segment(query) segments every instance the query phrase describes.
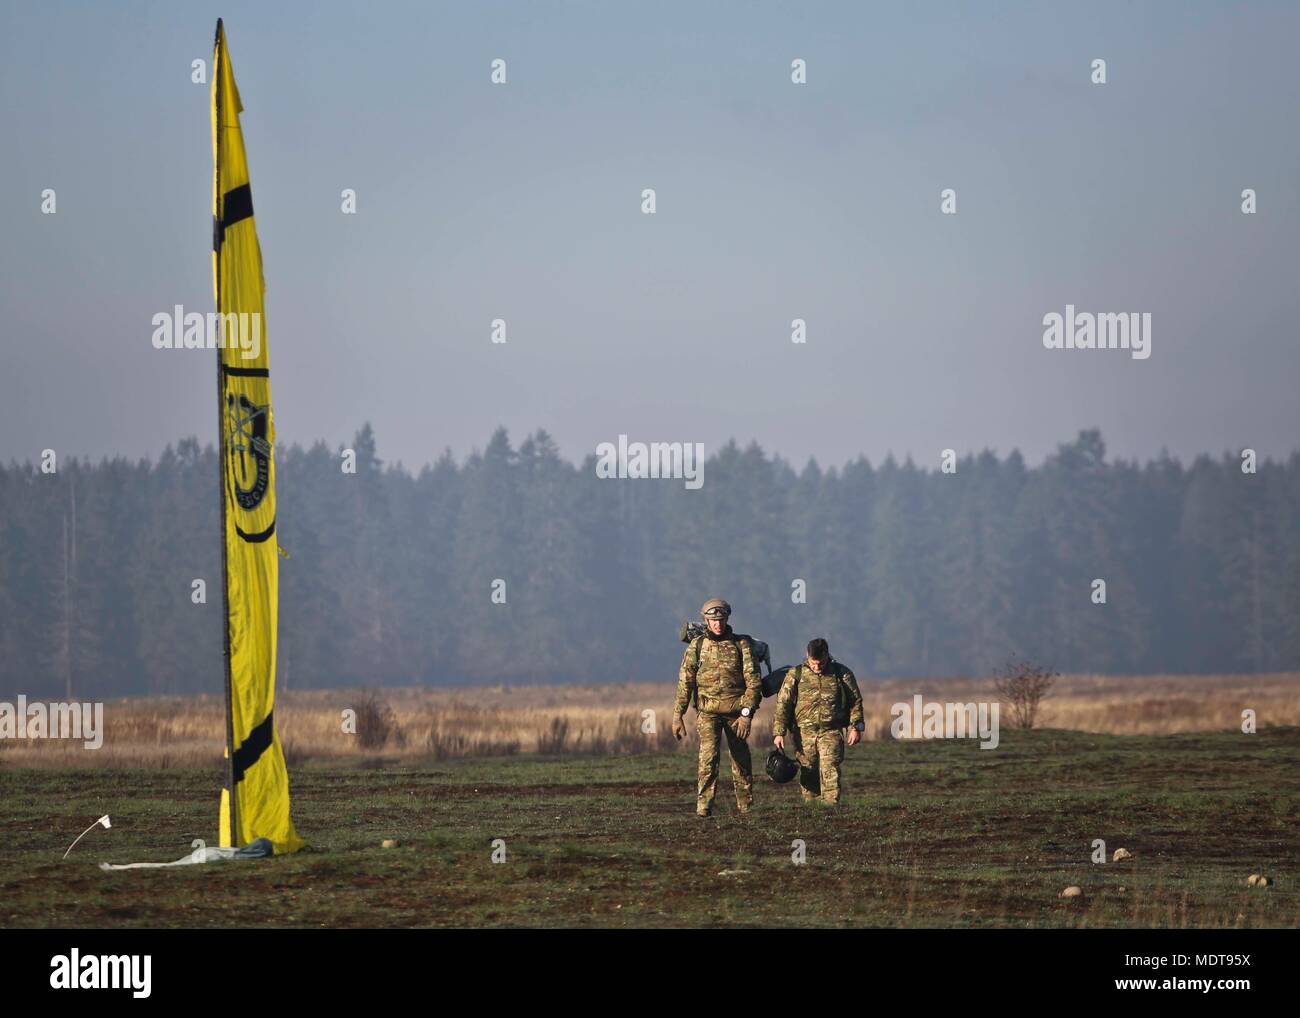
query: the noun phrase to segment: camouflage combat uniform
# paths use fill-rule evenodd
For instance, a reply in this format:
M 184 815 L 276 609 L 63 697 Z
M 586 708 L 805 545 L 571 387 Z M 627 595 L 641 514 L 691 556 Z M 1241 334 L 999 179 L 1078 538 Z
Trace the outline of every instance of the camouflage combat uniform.
M 697 813 L 705 815 L 711 812 L 716 788 L 720 751 L 720 734 L 724 733 L 729 751 L 737 805 L 740 812 L 747 812 L 752 804 L 752 762 L 749 745 L 735 732 L 743 707 L 749 707 L 751 722 L 761 700 L 761 678 L 748 637 L 734 633 L 729 625 L 717 638 L 710 634 L 696 638 L 687 647 L 680 667 L 675 706 L 677 715 L 683 716 L 694 695 L 697 700 L 697 730 L 699 738 Z
M 845 748 L 843 729 L 851 724 L 861 732 L 864 728 L 863 700 L 854 676 L 850 669 L 831 659 L 819 675 L 804 663 L 792 668 L 786 676 L 777 699 L 773 732 L 774 736 L 790 735 L 794 752 L 800 764 L 800 788 L 805 802 L 818 800 L 831 805 L 838 804 L 840 797 L 840 770 Z

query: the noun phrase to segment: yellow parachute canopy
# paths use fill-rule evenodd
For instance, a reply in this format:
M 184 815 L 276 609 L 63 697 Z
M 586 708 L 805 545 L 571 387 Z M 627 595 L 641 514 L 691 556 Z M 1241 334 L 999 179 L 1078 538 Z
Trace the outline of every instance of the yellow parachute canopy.
M 213 56 L 212 111 L 214 166 L 214 283 L 218 321 L 219 454 L 221 462 L 224 545 L 224 586 L 227 633 L 227 773 L 220 804 L 219 838 L 221 847 L 242 847 L 259 838 L 270 839 L 276 853 L 290 853 L 305 846 L 292 824 L 286 763 L 273 721 L 277 636 L 279 546 L 275 537 L 276 509 L 273 421 L 264 312 L 264 281 L 239 115 L 243 108 L 232 71 L 223 24 L 218 20 Z

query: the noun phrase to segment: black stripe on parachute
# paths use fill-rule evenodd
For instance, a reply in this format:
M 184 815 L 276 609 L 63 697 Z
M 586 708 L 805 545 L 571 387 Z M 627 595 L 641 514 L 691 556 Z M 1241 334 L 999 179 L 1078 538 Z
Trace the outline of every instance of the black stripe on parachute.
M 263 543 L 271 537 L 275 529 L 275 523 L 273 520 L 269 527 L 262 531 L 255 533 L 249 533 L 244 531 L 236 524 L 235 529 L 238 536 L 247 543 Z
M 245 183 L 225 193 L 222 204 L 222 218 L 218 221 L 214 216 L 214 250 L 219 252 L 224 239 L 225 230 L 235 224 L 253 216 L 253 209 L 250 184 Z
M 272 743 L 273 735 L 273 711 L 251 731 L 249 735 L 235 752 L 233 758 L 233 776 L 236 783 L 242 780 L 246 771 L 252 768 Z

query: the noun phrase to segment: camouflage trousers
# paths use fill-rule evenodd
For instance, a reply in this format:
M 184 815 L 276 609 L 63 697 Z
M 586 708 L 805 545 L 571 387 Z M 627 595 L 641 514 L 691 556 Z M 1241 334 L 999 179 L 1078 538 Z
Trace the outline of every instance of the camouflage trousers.
M 699 739 L 697 812 L 705 813 L 711 811 L 716 789 L 721 748 L 720 735 L 724 733 L 731 760 L 731 768 L 738 809 L 745 813 L 752 804 L 752 762 L 750 749 L 746 740 L 740 738 L 735 731 L 740 716 L 708 712 L 697 712 L 697 731 Z
M 838 805 L 840 798 L 840 770 L 845 751 L 843 732 L 839 729 L 801 731 L 796 727 L 791 729 L 792 746 L 800 766 L 799 778 L 802 797 L 806 801 L 819 800 L 830 805 Z

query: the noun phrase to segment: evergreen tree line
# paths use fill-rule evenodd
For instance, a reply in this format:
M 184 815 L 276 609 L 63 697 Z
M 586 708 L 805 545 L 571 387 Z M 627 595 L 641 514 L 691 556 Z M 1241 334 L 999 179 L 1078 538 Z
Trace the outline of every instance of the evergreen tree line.
M 282 688 L 388 684 L 462 685 L 559 681 L 674 680 L 681 653 L 676 631 L 711 596 L 730 600 L 735 628 L 770 642 L 775 665 L 797 661 L 807 640 L 819 634 L 861 677 L 986 674 L 1015 654 L 1064 671 L 1171 673 L 1278 671 L 1300 668 L 1300 453 L 1244 473 L 1240 457 L 1107 461 L 1100 433 L 1087 431 L 1031 470 L 1018 453 L 967 455 L 952 474 L 889 458 L 875 467 L 862 457 L 840 468 L 794 467 L 755 446 L 726 445 L 706 461 L 699 491 L 669 479 L 600 479 L 592 457 L 573 465 L 541 430 L 514 447 L 503 429 L 459 464 L 449 453 L 415 473 L 380 461 L 368 424 L 354 438 L 355 474 L 324 443 L 278 450 L 278 536 L 289 557 L 281 560 L 279 677 Z M 61 462 L 53 475 L 28 462 L 0 468 L 0 692 L 44 698 L 221 691 L 222 671 L 218 470 L 214 450 L 187 438 L 152 461 Z M 195 579 L 206 582 L 206 603 L 193 603 Z M 1105 580 L 1105 604 L 1094 603 L 1095 579 Z M 492 600 L 495 580 L 504 581 L 504 604 Z

